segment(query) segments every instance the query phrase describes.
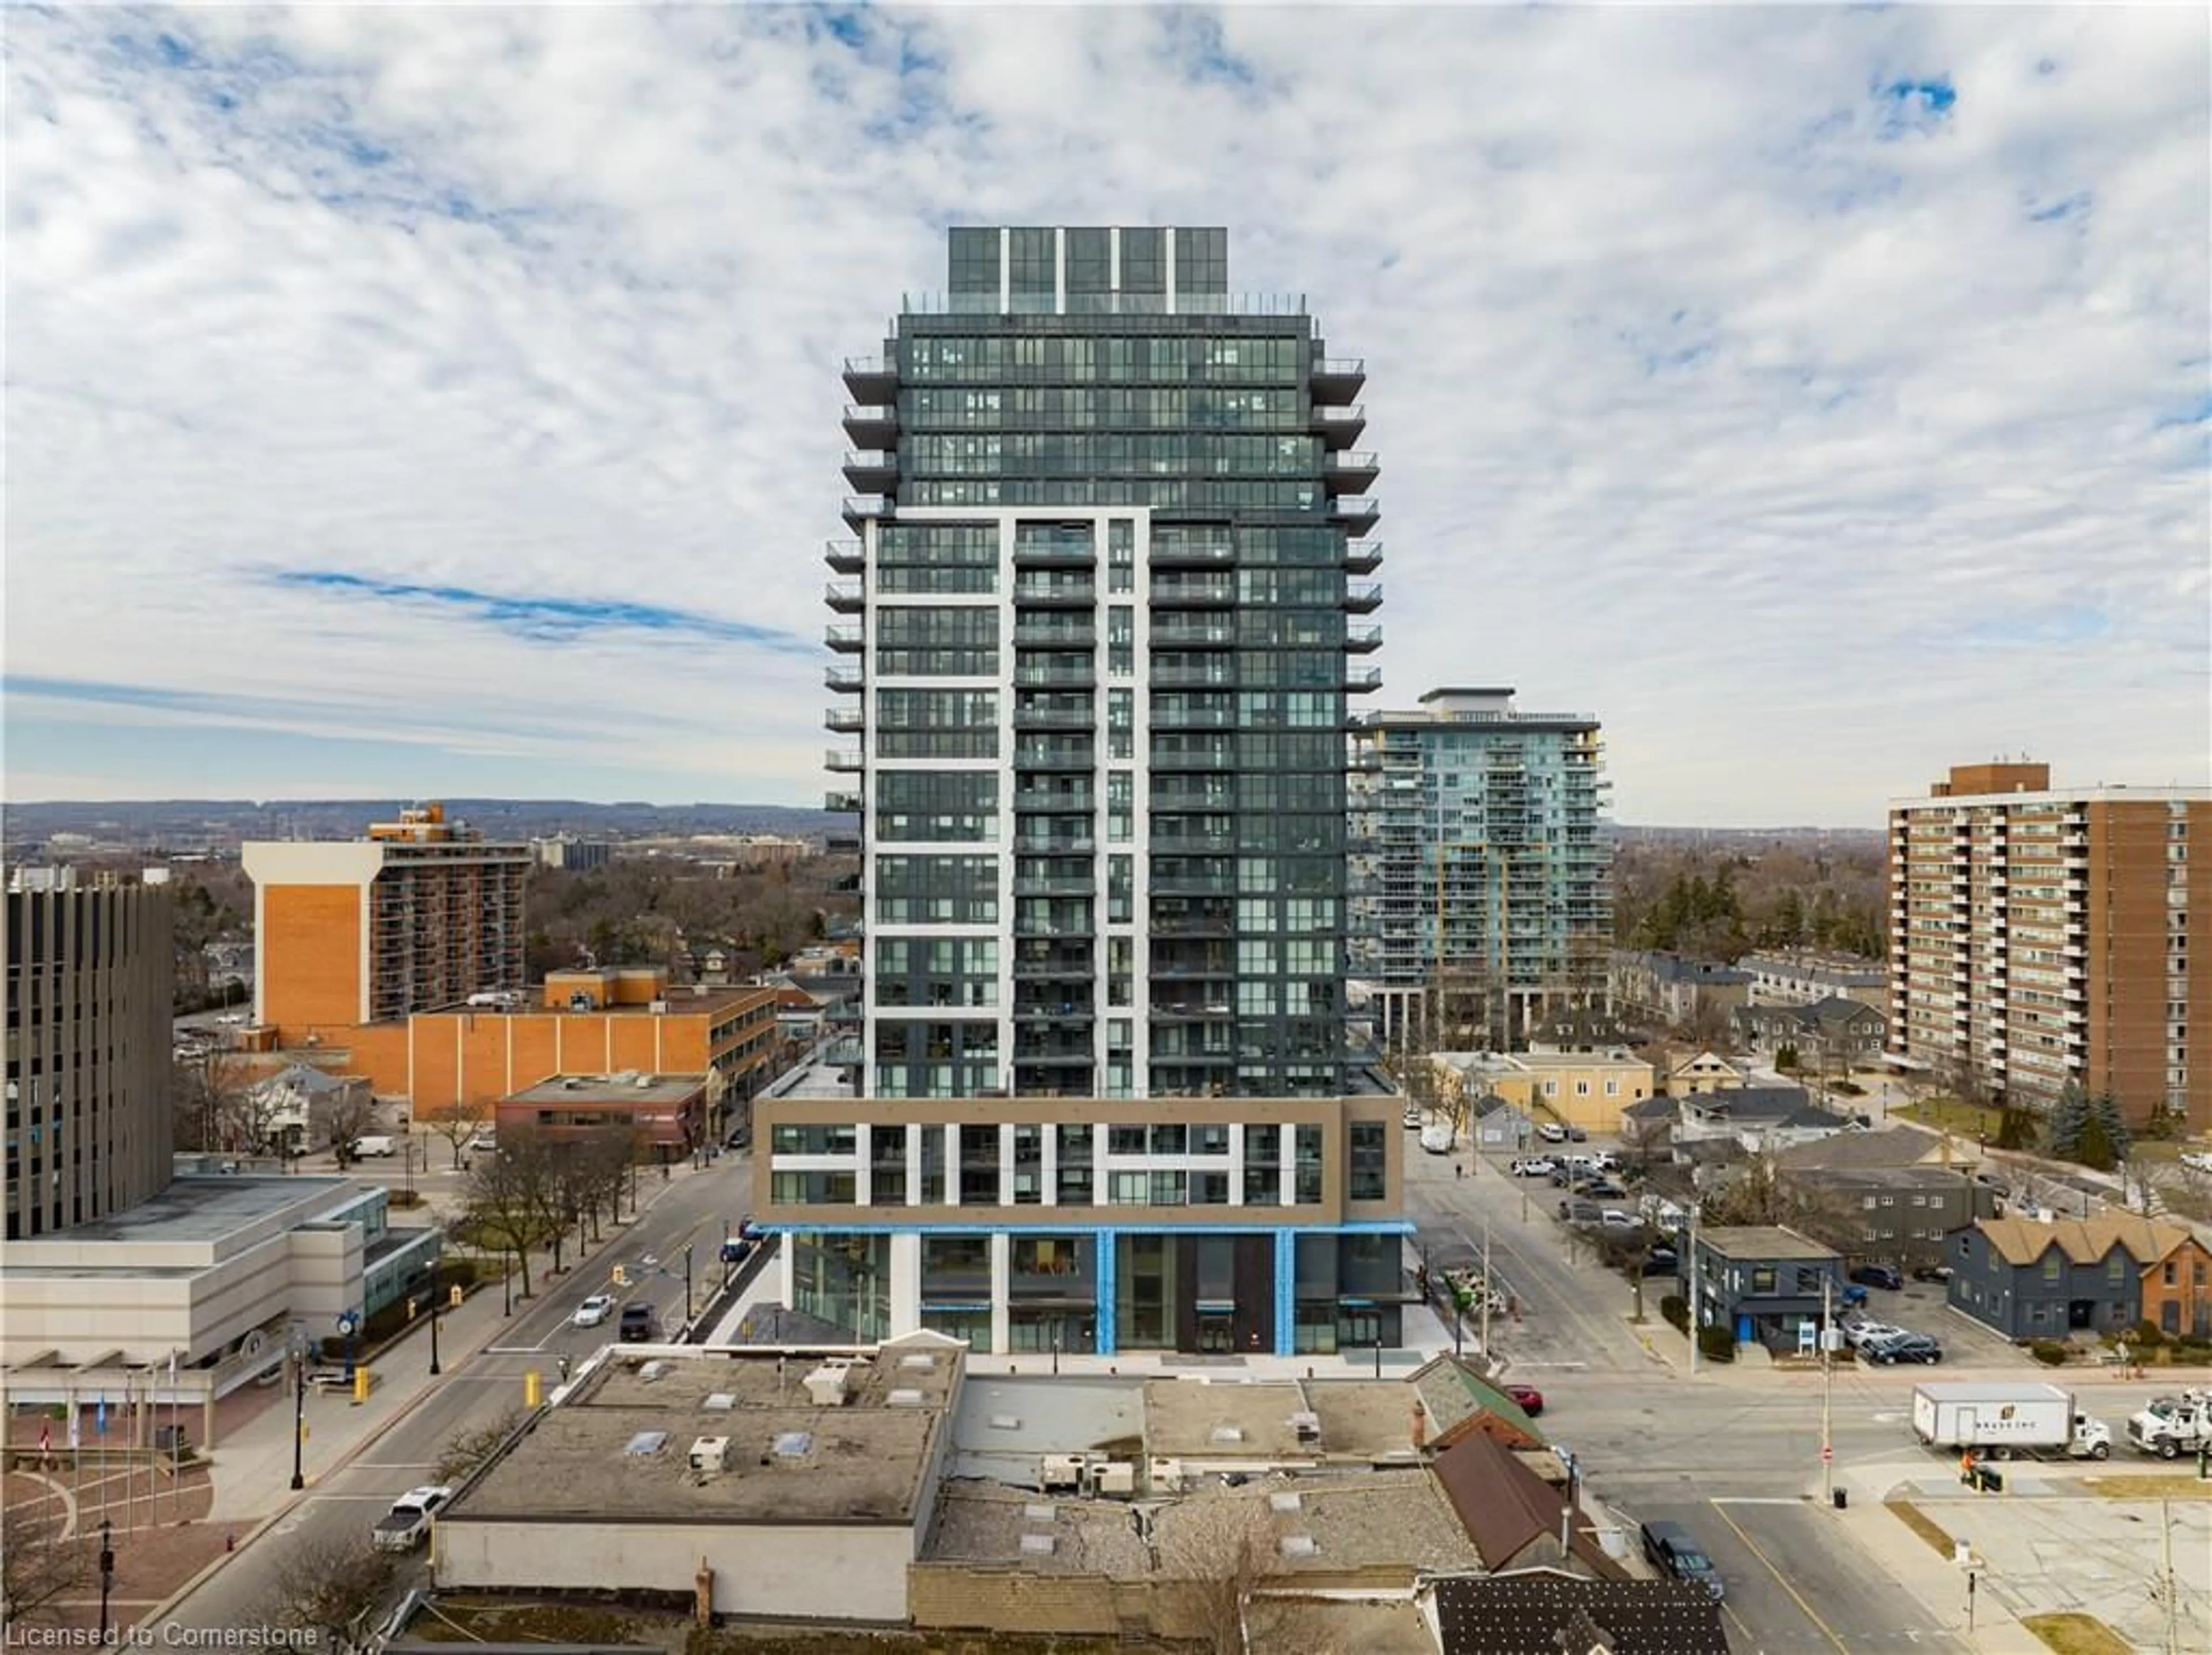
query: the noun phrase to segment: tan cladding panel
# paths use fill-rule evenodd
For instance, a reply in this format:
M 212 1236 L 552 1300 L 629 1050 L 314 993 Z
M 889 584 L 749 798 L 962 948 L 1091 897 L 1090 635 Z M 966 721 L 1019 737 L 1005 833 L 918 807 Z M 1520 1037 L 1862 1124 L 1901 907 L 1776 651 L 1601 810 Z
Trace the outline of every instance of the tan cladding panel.
M 2212 1134 L 2212 803 L 2191 803 L 2186 818 L 2187 882 L 2191 943 L 2185 980 L 2186 1045 L 2190 1056 L 2185 1104 L 2187 1120 L 2194 1134 Z
M 1969 796 L 2049 790 L 2050 771 L 2047 763 L 1993 763 L 1950 767 L 1948 793 L 1952 796 Z
M 2161 802 L 2089 801 L 2087 808 L 2089 856 L 2086 912 L 2087 935 L 2087 1086 L 2092 1093 L 2112 1092 L 2131 1123 L 2140 1124 L 2165 1094 L 2166 1072 L 2168 812 Z
M 262 933 L 258 938 L 267 1003 L 258 1008 L 261 1019 L 283 1030 L 299 1026 L 350 1027 L 362 1016 L 362 891 L 352 885 L 273 885 L 260 891 Z
M 688 1073 L 707 1069 L 709 1019 L 707 1013 L 469 1013 L 419 1014 L 410 1019 L 414 1056 L 405 1083 L 392 1089 L 409 1093 L 417 1111 L 489 1103 L 560 1074 L 608 1073 L 627 1069 Z

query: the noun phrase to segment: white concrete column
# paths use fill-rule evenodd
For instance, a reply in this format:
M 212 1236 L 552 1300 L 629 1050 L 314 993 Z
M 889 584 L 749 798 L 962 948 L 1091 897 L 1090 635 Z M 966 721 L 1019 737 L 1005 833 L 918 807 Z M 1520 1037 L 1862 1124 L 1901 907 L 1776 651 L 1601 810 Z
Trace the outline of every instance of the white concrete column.
M 1011 312 L 1011 273 L 1010 267 L 1011 228 L 1000 227 L 999 233 L 999 283 L 1000 310 L 1001 314 Z
M 1010 1342 L 1011 1235 L 1005 1231 L 994 1231 L 990 1238 L 992 1347 L 994 1354 L 1006 1354 Z
M 1230 1165 L 1229 1205 L 1240 1208 L 1243 1203 L 1243 1168 L 1245 1127 L 1242 1123 L 1232 1123 L 1228 1129 Z
M 916 1330 L 921 1327 L 921 1235 L 913 1231 L 900 1231 L 890 1236 L 890 1313 L 891 1334 L 894 1337 Z
M 792 1236 L 786 1232 L 778 1249 L 778 1296 L 781 1305 L 787 1310 L 795 1308 L 795 1258 Z
M 945 1171 L 945 1202 L 947 1206 L 957 1207 L 960 1204 L 961 1187 L 961 1169 L 959 1162 L 958 1129 L 957 1125 L 946 1124 L 934 1129 L 940 1132 L 943 1141 L 943 1161 Z
M 1014 1185 L 1015 1123 L 1010 1121 L 1000 1123 L 998 1152 L 999 1162 L 998 1204 L 1003 1207 L 1016 1205 Z
M 874 1128 L 864 1121 L 859 1124 L 855 1135 L 856 1163 L 855 1167 L 855 1205 L 866 1208 L 872 1204 L 872 1177 L 874 1157 L 872 1139 Z
M 1040 1123 L 1040 1205 L 1057 1206 L 1057 1153 L 1058 1130 L 1056 1123 Z
M 910 1206 L 921 1204 L 921 1183 L 922 1157 L 922 1135 L 925 1129 L 920 1123 L 909 1123 L 903 1129 L 905 1135 L 906 1189 L 905 1203 Z

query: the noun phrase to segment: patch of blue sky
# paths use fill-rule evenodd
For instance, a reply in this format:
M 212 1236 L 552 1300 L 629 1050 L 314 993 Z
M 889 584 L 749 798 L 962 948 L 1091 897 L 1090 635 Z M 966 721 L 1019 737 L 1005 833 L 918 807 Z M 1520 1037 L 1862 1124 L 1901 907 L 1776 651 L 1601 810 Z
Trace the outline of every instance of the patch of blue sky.
M 2094 642 L 2111 631 L 2111 618 L 2100 610 L 2087 606 L 2050 609 L 1981 620 L 1961 628 L 1953 636 L 1953 642 L 1969 648 L 2001 649 L 2069 647 Z
M 380 701 L 374 707 L 325 698 L 191 691 L 164 685 L 41 676 L 9 675 L 0 680 L 0 696 L 6 699 L 10 733 L 22 709 L 33 703 L 57 709 L 50 717 L 69 719 L 62 708 L 124 709 L 159 715 L 149 724 L 171 729 L 173 715 L 229 727 L 308 723 L 339 727 L 358 724 L 373 715 L 378 725 L 402 731 L 429 733 L 449 729 L 461 721 L 449 706 L 412 714 Z M 524 717 L 501 720 L 499 727 L 509 734 L 558 741 L 571 730 L 565 721 Z M 689 727 L 684 718 L 647 711 L 624 711 L 624 721 L 672 728 Z M 82 712 L 70 722 L 82 723 Z
M 1957 100 L 1957 93 L 1948 75 L 1922 77 L 1906 77 L 1877 84 L 1873 89 L 1881 116 L 1877 135 L 1887 141 L 1936 131 L 1949 119 Z
M 2094 193 L 2085 188 L 2055 200 L 2045 200 L 2031 192 L 2022 198 L 2029 221 L 2039 223 L 2080 222 L 2087 220 L 2094 205 Z
M 658 605 L 626 601 L 520 596 L 483 592 L 465 587 L 389 581 L 341 571 L 285 569 L 271 577 L 276 585 L 428 609 L 446 609 L 533 642 L 564 643 L 597 634 L 615 632 L 648 633 L 672 638 L 749 645 L 781 652 L 814 654 L 820 645 L 787 630 Z
M 1187 82 L 1220 85 L 1255 92 L 1261 89 L 1261 76 L 1254 64 L 1237 56 L 1230 47 L 1219 16 L 1211 11 L 1186 6 L 1166 7 L 1159 15 L 1159 23 L 1170 55 L 1180 63 Z
M 2187 405 L 2177 412 L 2162 417 L 2157 420 L 2154 429 L 2160 430 L 2208 426 L 2212 426 L 2212 392 L 2197 396 L 2192 404 Z

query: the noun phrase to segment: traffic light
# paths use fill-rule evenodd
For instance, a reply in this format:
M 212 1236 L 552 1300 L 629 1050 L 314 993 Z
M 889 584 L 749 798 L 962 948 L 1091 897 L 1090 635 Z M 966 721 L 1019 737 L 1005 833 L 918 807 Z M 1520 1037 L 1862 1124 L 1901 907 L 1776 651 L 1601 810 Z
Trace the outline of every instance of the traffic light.
M 617 1263 L 612 1268 L 612 1284 L 617 1287 L 629 1286 L 627 1267 Z
M 449 1287 L 448 1296 L 449 1307 L 458 1309 L 464 1304 L 465 1296 L 463 1289 L 459 1284 Z

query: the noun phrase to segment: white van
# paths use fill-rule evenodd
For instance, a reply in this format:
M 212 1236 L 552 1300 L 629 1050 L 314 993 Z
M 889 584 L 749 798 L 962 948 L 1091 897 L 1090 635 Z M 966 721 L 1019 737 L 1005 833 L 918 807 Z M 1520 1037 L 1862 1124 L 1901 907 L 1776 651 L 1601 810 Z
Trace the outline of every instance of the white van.
M 366 1135 L 356 1140 L 351 1147 L 351 1153 L 355 1159 L 390 1158 L 398 1153 L 393 1138 L 388 1135 Z

